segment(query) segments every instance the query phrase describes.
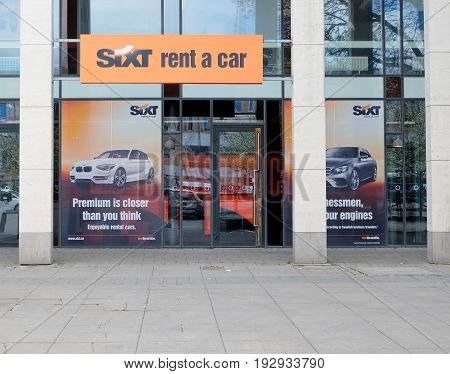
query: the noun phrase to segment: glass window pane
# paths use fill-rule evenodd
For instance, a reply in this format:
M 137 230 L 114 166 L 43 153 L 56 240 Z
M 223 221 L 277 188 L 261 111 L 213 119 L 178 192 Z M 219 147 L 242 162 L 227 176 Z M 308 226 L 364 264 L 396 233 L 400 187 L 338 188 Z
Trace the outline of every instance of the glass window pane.
M 282 72 L 283 67 L 282 44 L 280 43 L 271 43 L 265 42 L 263 50 L 263 58 L 264 76 L 273 76 L 282 75 L 283 71 Z
M 282 39 L 287 40 L 291 40 L 291 0 L 283 0 L 283 32 Z
M 90 34 L 161 34 L 161 0 L 129 0 L 125 2 L 120 0 L 90 0 Z
M 264 120 L 264 101 L 260 100 L 215 100 L 213 103 L 213 117 L 215 123 L 234 123 L 232 124 L 241 123 L 262 123 Z
M 401 101 L 393 100 L 385 101 L 386 111 L 386 130 L 385 128 L 386 133 L 402 133 L 402 106 Z
M 291 74 L 291 46 L 287 44 L 283 44 L 283 74 L 286 75 L 290 76 Z
M 385 12 L 385 65 L 387 75 L 397 75 L 401 74 L 401 49 L 400 26 L 400 0 L 384 0 Z
M 387 193 L 388 245 L 404 245 L 404 174 L 403 170 L 404 160 L 402 116 L 402 101 L 396 100 L 385 100 L 386 116 L 386 124 L 385 128 L 386 136 L 386 166 L 387 188 Z
M 286 23 L 286 18 L 282 23 L 282 0 L 229 0 L 215 1 L 193 0 L 183 0 L 183 21 L 182 25 L 184 34 L 262 34 L 267 42 L 264 43 L 264 75 L 282 75 L 283 61 L 282 44 L 275 41 L 282 39 L 282 35 L 290 36 L 290 23 Z M 290 9 L 286 9 L 284 14 L 290 14 Z
M 0 244 L 18 244 L 19 207 L 19 102 L 0 102 L 0 201 Z
M 343 0 L 325 0 L 325 30 L 326 62 L 326 73 L 330 75 L 337 74 L 356 74 L 377 75 L 383 73 L 382 33 L 381 19 L 382 9 L 381 0 L 369 0 L 365 1 L 355 0 L 341 1 Z
M 184 34 L 263 34 L 265 39 L 270 40 L 274 40 L 281 39 L 281 0 L 227 0 L 215 1 L 193 0 L 183 0 L 183 23 L 182 25 Z
M 221 131 L 218 136 L 218 146 L 217 150 L 219 183 L 219 208 L 218 239 L 219 243 L 228 246 L 233 245 L 250 246 L 260 245 L 260 212 L 258 212 L 258 202 L 261 190 L 261 181 L 258 165 L 260 161 L 257 149 L 258 141 L 256 131 Z
M 180 34 L 180 0 L 164 0 L 164 34 Z
M 79 72 L 78 68 L 80 67 L 78 63 L 79 59 L 79 43 L 75 42 L 62 42 L 58 44 L 61 58 L 60 69 L 60 73 L 62 76 L 69 75 L 77 75 Z
M 386 152 L 387 199 L 388 237 L 388 245 L 404 245 L 404 225 L 403 210 L 404 206 L 403 181 L 403 146 L 397 147 L 387 147 Z
M 54 17 L 53 22 L 53 29 L 54 39 L 55 41 L 59 39 L 60 37 L 60 1 L 54 1 L 53 4 L 53 13 Z M 55 76 L 60 74 L 59 67 L 60 50 L 57 43 L 55 43 L 54 45 L 53 62 L 54 72 Z
M 177 100 L 166 100 L 164 103 L 164 132 L 172 133 L 176 132 L 180 132 L 180 102 Z
M 183 13 L 183 21 L 182 25 L 184 34 L 256 34 L 256 14 L 255 10 L 256 4 L 256 0 L 249 0 L 240 2 L 233 0 L 214 1 L 194 0 L 184 0 L 182 9 Z
M 76 1 L 64 0 L 60 0 L 60 7 L 61 18 L 60 31 L 60 39 L 78 39 L 79 37 L 78 27 L 79 21 L 78 10 Z M 59 55 L 60 59 L 59 64 L 59 74 L 63 76 L 66 75 L 76 75 L 78 71 L 79 47 L 79 43 L 74 42 L 66 43 L 68 42 L 58 43 L 59 49 Z M 87 7 L 80 3 L 80 7 Z
M 404 64 L 404 75 L 424 75 L 424 13 L 423 0 L 403 0 L 403 42 Z
M 406 226 L 406 245 L 426 245 L 427 221 L 426 164 L 425 119 L 425 104 L 423 100 L 409 100 L 405 102 L 405 120 L 404 124 L 405 132 L 405 189 L 406 199 L 405 204 Z
M 281 39 L 281 20 L 282 22 L 281 13 L 281 0 L 256 0 L 255 8 L 256 28 L 256 34 L 260 34 L 264 35 L 264 39 L 269 40 L 276 40 Z
M 210 128 L 209 118 L 203 117 L 188 117 L 183 119 L 182 128 L 183 132 L 182 139 L 182 150 L 183 154 L 182 163 L 182 179 L 181 196 L 182 218 L 182 242 L 184 246 L 207 246 L 211 245 L 211 151 Z
M 0 75 L 19 75 L 19 56 L 20 24 L 18 16 L 20 12 L 19 0 L 2 0 L 0 3 Z
M 166 246 L 176 246 L 180 245 L 180 238 L 181 224 L 180 220 L 181 214 L 180 194 L 181 178 L 181 150 L 180 135 L 166 135 L 164 138 L 164 221 L 165 225 L 164 230 L 164 241 Z

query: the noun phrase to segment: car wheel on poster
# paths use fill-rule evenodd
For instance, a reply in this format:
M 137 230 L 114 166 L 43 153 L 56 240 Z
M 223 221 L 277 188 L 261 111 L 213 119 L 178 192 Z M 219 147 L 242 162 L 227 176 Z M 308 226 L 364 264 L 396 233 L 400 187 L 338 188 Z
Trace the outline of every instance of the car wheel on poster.
M 116 172 L 114 178 L 114 185 L 117 187 L 121 188 L 125 186 L 127 177 L 126 172 L 123 168 L 119 168 Z

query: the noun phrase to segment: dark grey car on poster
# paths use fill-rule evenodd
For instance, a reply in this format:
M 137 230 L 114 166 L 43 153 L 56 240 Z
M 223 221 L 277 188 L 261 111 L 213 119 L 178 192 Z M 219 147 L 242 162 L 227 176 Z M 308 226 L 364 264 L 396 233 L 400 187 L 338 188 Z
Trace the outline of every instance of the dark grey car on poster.
M 327 187 L 349 189 L 355 192 L 363 183 L 376 181 L 377 177 L 377 162 L 373 158 L 367 149 L 360 147 L 339 147 L 326 150 L 326 171 Z

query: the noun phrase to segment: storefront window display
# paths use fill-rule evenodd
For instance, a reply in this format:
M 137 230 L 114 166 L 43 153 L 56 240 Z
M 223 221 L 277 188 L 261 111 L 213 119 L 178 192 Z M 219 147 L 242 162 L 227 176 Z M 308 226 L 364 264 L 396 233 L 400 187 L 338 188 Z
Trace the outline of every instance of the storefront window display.
M 290 194 L 288 187 L 284 187 L 288 175 L 283 172 L 283 106 L 280 100 L 184 100 L 169 98 L 165 100 L 68 101 L 64 100 L 59 103 L 61 121 L 58 145 L 60 152 L 58 177 L 59 181 L 58 244 L 64 247 L 92 247 L 96 246 L 195 247 L 241 246 L 246 247 L 282 246 L 291 241 L 290 232 L 282 229 L 283 219 L 289 219 L 289 207 L 284 198 L 285 191 Z M 267 224 L 276 229 L 265 230 Z M 266 130 L 271 142 L 265 140 Z
M 327 119 L 326 181 L 327 189 L 327 215 L 328 247 L 385 246 L 385 223 L 386 219 L 385 206 L 385 165 L 384 142 L 384 105 L 382 101 L 341 101 L 326 101 Z
M 62 101 L 61 142 L 60 198 L 60 240 L 62 246 L 161 246 L 162 229 L 161 164 L 161 101 Z

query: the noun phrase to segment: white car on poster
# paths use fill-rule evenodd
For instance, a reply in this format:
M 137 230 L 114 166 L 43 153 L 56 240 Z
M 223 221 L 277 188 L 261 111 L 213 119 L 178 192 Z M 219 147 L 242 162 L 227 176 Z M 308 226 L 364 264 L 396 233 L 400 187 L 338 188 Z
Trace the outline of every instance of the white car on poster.
M 70 181 L 73 183 L 91 182 L 96 184 L 113 185 L 120 188 L 131 182 L 147 181 L 149 183 L 153 183 L 155 178 L 155 172 L 153 162 L 145 152 L 131 149 L 123 150 L 112 150 L 104 152 L 93 159 L 80 161 L 74 164 L 70 172 Z

